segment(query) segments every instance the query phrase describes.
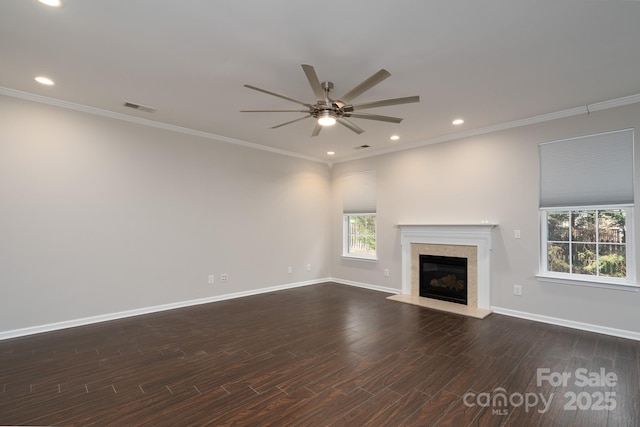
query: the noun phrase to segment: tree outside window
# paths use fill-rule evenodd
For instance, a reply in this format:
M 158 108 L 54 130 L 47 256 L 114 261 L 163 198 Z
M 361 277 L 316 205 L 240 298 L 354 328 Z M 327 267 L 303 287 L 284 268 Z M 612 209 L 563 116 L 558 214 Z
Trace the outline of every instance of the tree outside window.
M 558 210 L 546 212 L 547 236 L 547 271 L 554 272 L 620 278 L 627 278 L 626 257 L 626 211 L 622 209 L 577 209 L 575 210 Z
M 347 252 L 345 255 L 357 256 L 361 256 L 369 258 L 376 258 L 376 214 L 351 214 L 349 215 L 344 215 L 345 221 L 345 237 L 346 241 L 345 248 Z

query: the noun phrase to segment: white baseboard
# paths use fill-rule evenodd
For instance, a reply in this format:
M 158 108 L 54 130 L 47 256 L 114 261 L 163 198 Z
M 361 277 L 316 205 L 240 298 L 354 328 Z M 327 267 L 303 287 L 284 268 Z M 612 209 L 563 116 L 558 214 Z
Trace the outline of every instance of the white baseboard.
M 402 289 L 394 288 L 390 288 L 358 282 L 337 278 L 332 278 L 329 279 L 331 282 L 358 287 L 387 293 L 396 294 L 400 293 Z
M 390 288 L 337 278 L 330 277 L 308 281 L 292 283 L 264 288 L 185 301 L 148 307 L 60 322 L 0 332 L 0 341 L 8 339 L 53 331 L 141 315 L 209 303 L 295 288 L 329 282 L 358 287 L 391 294 L 399 294 L 402 290 L 395 288 Z M 491 308 L 495 313 L 544 323 L 624 338 L 640 341 L 640 333 L 632 331 L 618 329 L 557 318 L 492 306 Z
M 514 310 L 492 306 L 491 308 L 495 313 L 544 323 L 576 329 L 613 336 L 640 341 L 640 333 L 632 331 L 624 330 L 602 326 L 563 319 Z
M 160 305 L 89 317 L 18 329 L 0 332 L 0 341 L 13 338 L 42 333 L 103 322 L 180 308 L 204 304 L 249 296 L 312 285 L 331 281 L 330 277 L 308 281 L 292 283 L 253 290 L 221 295 L 198 299 Z

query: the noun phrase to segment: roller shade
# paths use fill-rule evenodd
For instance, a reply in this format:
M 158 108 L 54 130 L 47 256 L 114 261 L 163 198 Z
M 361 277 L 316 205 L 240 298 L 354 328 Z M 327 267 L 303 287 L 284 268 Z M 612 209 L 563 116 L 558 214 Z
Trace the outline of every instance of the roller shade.
M 376 213 L 376 171 L 367 171 L 354 174 L 347 175 L 343 177 L 343 213 L 347 214 L 360 213 Z
M 634 204 L 633 175 L 633 129 L 623 130 L 539 144 L 540 190 L 540 208 L 583 206 Z

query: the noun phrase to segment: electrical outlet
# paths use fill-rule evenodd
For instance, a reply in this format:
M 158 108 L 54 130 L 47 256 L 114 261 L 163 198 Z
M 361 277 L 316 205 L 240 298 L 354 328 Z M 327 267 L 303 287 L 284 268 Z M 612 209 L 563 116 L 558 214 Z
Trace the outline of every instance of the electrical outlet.
M 311 264 L 307 264 L 306 267 L 306 271 L 309 272 L 311 271 Z
M 287 272 L 289 273 L 287 274 L 292 274 L 293 270 L 292 266 L 289 266 Z
M 228 281 L 229 277 L 228 273 L 225 273 L 221 274 L 221 281 Z
M 388 268 L 385 268 L 384 271 L 384 275 L 385 277 L 389 277 L 390 273 Z
M 520 285 L 514 285 L 514 295 L 518 296 L 522 296 L 522 286 Z
M 209 275 L 208 278 L 208 284 L 214 284 L 215 282 L 215 275 Z
M 517 229 L 515 229 L 514 232 L 514 238 L 516 239 L 520 239 L 521 237 L 521 230 Z

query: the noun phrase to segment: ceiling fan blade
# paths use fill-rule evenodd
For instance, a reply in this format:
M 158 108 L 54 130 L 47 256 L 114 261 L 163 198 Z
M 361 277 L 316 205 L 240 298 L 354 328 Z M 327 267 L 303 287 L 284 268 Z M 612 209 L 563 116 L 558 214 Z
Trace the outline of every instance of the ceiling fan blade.
M 400 123 L 403 119 L 401 118 L 371 114 L 363 113 L 349 113 L 344 116 L 356 118 L 373 120 L 389 122 L 394 123 Z
M 271 129 L 275 129 L 286 125 L 291 124 L 298 121 L 311 117 L 311 115 L 309 115 L 293 120 L 271 127 Z
M 316 124 L 311 135 L 313 137 L 318 136 L 323 126 L 316 122 Z
M 419 96 L 409 96 L 411 97 L 406 97 L 390 99 L 383 100 L 366 103 L 356 105 L 352 105 L 354 110 L 358 110 L 371 108 L 375 108 L 385 106 L 396 105 L 410 103 L 419 102 Z
M 315 95 L 318 100 L 325 100 L 325 92 L 322 87 L 313 66 L 305 64 L 302 64 L 302 67 L 308 80 L 311 87 Z
M 311 105 L 310 104 L 279 94 L 259 88 L 251 85 L 245 84 L 244 87 L 245 87 L 274 96 L 293 102 L 309 107 Z
M 348 120 L 344 118 L 336 118 L 337 122 L 348 128 L 354 132 L 358 134 L 360 134 L 364 132 L 364 130 L 360 128 Z
M 299 112 L 306 113 L 309 111 L 305 110 L 241 110 L 241 112 Z
M 355 98 L 376 85 L 391 75 L 388 71 L 382 69 L 361 83 L 339 98 L 339 100 L 346 104 L 351 100 Z

